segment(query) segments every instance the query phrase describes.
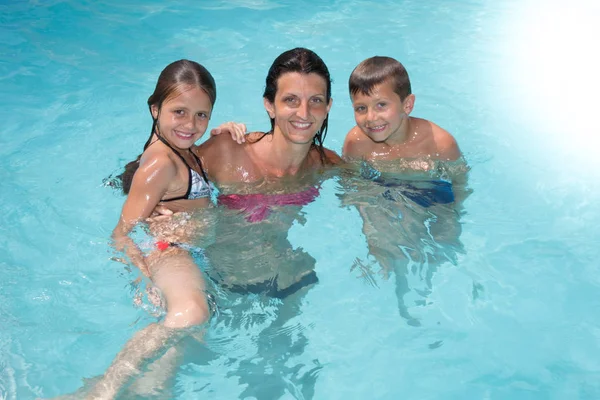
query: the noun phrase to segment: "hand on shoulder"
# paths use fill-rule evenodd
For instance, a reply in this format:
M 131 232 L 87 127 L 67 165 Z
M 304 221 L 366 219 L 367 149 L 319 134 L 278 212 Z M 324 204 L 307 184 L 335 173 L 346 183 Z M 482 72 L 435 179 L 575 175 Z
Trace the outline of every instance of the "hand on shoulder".
M 210 132 L 211 136 L 214 136 L 229 133 L 232 139 L 239 144 L 245 142 L 245 137 L 247 130 L 246 125 L 242 123 L 230 122 L 226 122 L 211 130 Z
M 245 142 L 240 144 L 228 135 L 213 135 L 200 145 L 193 149 L 195 153 L 203 159 L 220 158 L 226 158 L 231 153 L 244 146 Z

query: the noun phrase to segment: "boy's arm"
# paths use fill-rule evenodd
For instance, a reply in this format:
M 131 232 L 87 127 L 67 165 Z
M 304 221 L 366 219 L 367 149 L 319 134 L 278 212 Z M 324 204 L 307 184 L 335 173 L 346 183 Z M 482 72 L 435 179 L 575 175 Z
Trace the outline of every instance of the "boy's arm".
M 432 123 L 437 150 L 439 154 L 439 159 L 449 161 L 457 161 L 448 172 L 453 185 L 453 190 L 455 198 L 454 202 L 456 209 L 460 210 L 465 200 L 470 194 L 472 190 L 468 188 L 468 173 L 470 169 L 462 155 L 456 140 L 451 134 L 442 128 Z

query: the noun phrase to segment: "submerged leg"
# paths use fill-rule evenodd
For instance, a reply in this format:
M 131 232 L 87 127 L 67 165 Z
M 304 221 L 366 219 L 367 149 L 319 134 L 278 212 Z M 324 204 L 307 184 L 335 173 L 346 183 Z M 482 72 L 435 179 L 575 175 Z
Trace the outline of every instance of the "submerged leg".
M 201 272 L 191 256 L 186 251 L 179 249 L 171 249 L 153 260 L 150 264 L 153 282 L 163 293 L 167 307 L 167 313 L 163 322 L 150 325 L 134 335 L 117 356 L 102 378 L 86 397 L 90 399 L 113 399 L 131 378 L 139 374 L 142 366 L 148 360 L 157 356 L 160 351 L 175 343 L 188 333 L 183 329 L 204 323 L 208 320 L 210 313 L 205 290 L 205 281 Z
M 148 365 L 147 369 L 128 386 L 123 394 L 124 398 L 134 398 L 138 396 L 145 398 L 173 398 L 172 394 L 165 392 L 168 384 L 175 376 L 177 367 L 180 365 L 182 356 L 182 341 L 179 341 L 168 349 L 163 356 Z

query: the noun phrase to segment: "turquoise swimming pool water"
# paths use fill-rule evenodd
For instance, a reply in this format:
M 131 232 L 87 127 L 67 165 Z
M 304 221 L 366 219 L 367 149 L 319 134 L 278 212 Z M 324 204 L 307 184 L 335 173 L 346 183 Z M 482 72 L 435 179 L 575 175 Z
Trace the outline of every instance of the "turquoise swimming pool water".
M 156 318 L 133 304 L 132 273 L 112 260 L 108 238 L 124 201 L 102 181 L 139 153 L 149 128 L 146 100 L 162 67 L 173 60 L 186 57 L 201 62 L 216 76 L 218 96 L 212 124 L 231 119 L 246 122 L 250 130 L 265 130 L 268 124 L 261 99 L 266 71 L 274 58 L 289 47 L 304 46 L 315 50 L 332 70 L 334 102 L 326 145 L 338 152 L 353 119 L 346 86 L 349 73 L 358 62 L 372 55 L 390 55 L 402 61 L 409 71 L 417 99 L 414 115 L 430 119 L 454 133 L 471 167 L 469 184 L 473 192 L 465 203 L 460 241 L 464 250 L 432 271 L 419 262 L 407 268 L 401 303 L 411 320 L 400 312 L 395 279 L 365 275 L 356 260 L 369 260 L 358 212 L 340 204 L 338 181 L 326 180 L 318 200 L 303 208 L 305 223 L 294 223 L 288 234 L 289 242 L 313 256 L 320 281 L 295 303 L 265 302 L 248 295 L 226 309 L 208 331 L 205 344 L 188 344 L 185 358 L 167 392 L 175 398 L 454 399 L 596 399 L 600 397 L 600 269 L 598 243 L 600 235 L 598 132 L 596 120 L 599 60 L 594 57 L 600 9 L 594 2 L 490 1 L 425 2 L 407 1 L 168 1 L 12 1 L 0 3 L 0 242 L 0 399 L 28 399 L 57 396 L 77 390 L 85 379 L 101 374 L 131 335 Z

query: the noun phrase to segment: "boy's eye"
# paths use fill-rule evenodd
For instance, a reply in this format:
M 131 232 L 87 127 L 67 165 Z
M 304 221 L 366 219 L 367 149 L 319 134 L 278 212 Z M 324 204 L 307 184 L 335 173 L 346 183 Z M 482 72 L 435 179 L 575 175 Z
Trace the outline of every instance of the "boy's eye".
M 364 106 L 357 106 L 354 108 L 355 112 L 360 112 L 358 113 L 364 112 L 366 111 L 366 107 Z
M 379 102 L 381 103 L 377 103 L 377 107 L 380 108 L 385 108 L 387 105 L 387 103 L 383 102 Z
M 201 112 L 197 114 L 198 117 L 202 119 L 207 119 L 208 117 L 209 116 L 205 113 Z

